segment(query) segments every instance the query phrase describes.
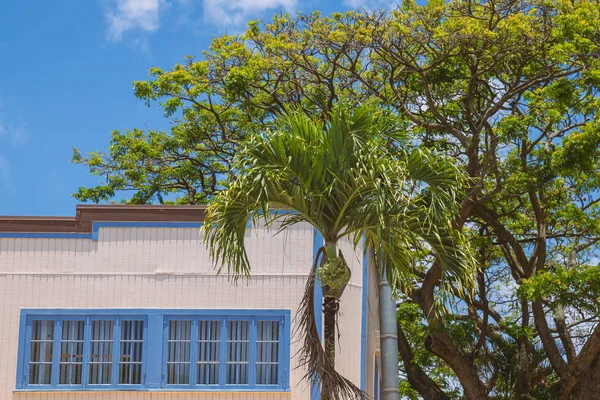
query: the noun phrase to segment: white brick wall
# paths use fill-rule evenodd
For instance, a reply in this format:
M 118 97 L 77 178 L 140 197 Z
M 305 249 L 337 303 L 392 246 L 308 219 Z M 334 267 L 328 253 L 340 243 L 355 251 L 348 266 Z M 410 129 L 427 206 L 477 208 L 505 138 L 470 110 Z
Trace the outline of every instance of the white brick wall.
M 249 281 L 240 279 L 236 286 L 224 275 L 217 275 L 195 228 L 101 228 L 98 242 L 85 239 L 0 239 L 0 379 L 0 399 L 72 400 L 89 399 L 115 400 L 144 399 L 217 399 L 221 400 L 290 399 L 297 400 L 310 399 L 307 383 L 300 380 L 305 372 L 291 364 L 291 393 L 277 394 L 255 393 L 145 393 L 141 392 L 13 393 L 15 385 L 19 316 L 20 308 L 180 308 L 203 309 L 218 308 L 291 309 L 293 319 L 304 288 L 306 277 L 312 265 L 313 229 L 307 225 L 298 225 L 276 236 L 262 228 L 251 228 L 246 237 L 252 268 L 252 277 Z M 342 299 L 340 325 L 342 335 L 336 361 L 340 371 L 358 385 L 360 378 L 360 342 L 362 259 L 353 255 L 352 245 L 347 243 L 340 246 L 353 270 L 351 283 Z M 291 355 L 298 351 L 298 342 L 292 342 Z

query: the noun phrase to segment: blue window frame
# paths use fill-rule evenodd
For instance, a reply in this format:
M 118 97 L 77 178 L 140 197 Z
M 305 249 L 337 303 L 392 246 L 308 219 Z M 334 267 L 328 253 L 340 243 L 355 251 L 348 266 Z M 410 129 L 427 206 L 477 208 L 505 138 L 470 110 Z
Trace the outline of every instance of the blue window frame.
M 290 327 L 290 310 L 104 310 L 98 309 L 88 310 L 43 309 L 39 310 L 21 310 L 21 320 L 16 389 L 27 391 L 136 390 L 187 391 L 289 391 Z
M 145 316 L 136 316 L 104 315 L 100 316 L 71 313 L 62 316 L 58 311 L 55 315 L 30 313 L 24 316 L 24 329 L 21 333 L 20 364 L 24 364 L 17 380 L 17 388 L 37 390 L 81 390 L 97 388 L 124 389 L 143 388 L 143 371 L 142 367 L 144 355 Z
M 289 333 L 286 337 L 286 314 L 245 314 L 220 316 L 214 315 L 167 316 L 165 323 L 165 341 L 163 363 L 165 370 L 162 383 L 164 387 L 201 390 L 226 390 L 230 389 L 267 391 L 272 390 L 285 390 L 288 384 L 286 372 L 289 367 Z

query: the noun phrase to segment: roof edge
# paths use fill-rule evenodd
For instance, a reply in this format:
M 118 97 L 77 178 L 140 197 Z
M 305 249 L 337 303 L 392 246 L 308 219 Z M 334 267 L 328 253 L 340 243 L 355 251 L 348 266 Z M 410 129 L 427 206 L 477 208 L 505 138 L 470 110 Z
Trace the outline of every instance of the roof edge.
M 206 206 L 162 205 L 77 205 L 75 217 L 29 216 L 0 216 L 0 232 L 30 232 L 53 233 L 92 233 L 92 222 L 203 222 Z

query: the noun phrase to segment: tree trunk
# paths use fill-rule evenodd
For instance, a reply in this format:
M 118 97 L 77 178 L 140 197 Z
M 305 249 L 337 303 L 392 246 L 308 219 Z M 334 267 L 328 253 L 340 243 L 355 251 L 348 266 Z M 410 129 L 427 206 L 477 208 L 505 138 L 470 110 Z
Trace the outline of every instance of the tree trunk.
M 324 338 L 324 342 L 325 354 L 335 368 L 335 360 L 336 318 L 339 307 L 339 303 L 337 298 L 329 296 L 325 296 L 323 300 Z M 334 257 L 337 253 L 337 247 L 335 243 L 326 243 L 325 260 L 329 257 Z M 329 400 L 332 396 L 327 392 L 327 388 L 323 385 L 321 400 Z
M 453 371 L 463 387 L 465 400 L 483 400 L 488 398 L 487 390 L 480 378 L 478 370 L 470 356 L 466 355 L 454 342 L 452 338 L 444 327 L 443 323 L 434 311 L 434 291 L 437 284 L 442 275 L 441 263 L 437 260 L 427 273 L 425 280 L 421 288 L 413 291 L 411 297 L 420 307 L 427 316 L 430 332 L 430 336 L 426 342 L 426 348 L 436 355 L 444 360 Z
M 383 260 L 380 268 L 379 287 L 380 325 L 381 360 L 382 368 L 382 389 L 383 395 L 382 400 L 400 400 L 399 392 L 398 355 L 398 337 L 396 307 L 392 292 L 387 280 L 384 261 Z
M 323 301 L 324 327 L 324 346 L 326 355 L 333 365 L 335 365 L 335 335 L 336 315 L 339 307 L 337 299 L 332 297 L 325 297 Z
M 591 366 L 585 373 L 579 384 L 573 392 L 572 397 L 573 400 L 584 400 L 597 398 L 600 393 L 600 354 L 595 359 Z
M 409 382 L 414 389 L 417 390 L 424 400 L 449 400 L 449 398 L 439 387 L 414 361 L 414 354 L 400 324 L 397 324 L 398 338 L 398 348 L 403 361 L 407 376 Z

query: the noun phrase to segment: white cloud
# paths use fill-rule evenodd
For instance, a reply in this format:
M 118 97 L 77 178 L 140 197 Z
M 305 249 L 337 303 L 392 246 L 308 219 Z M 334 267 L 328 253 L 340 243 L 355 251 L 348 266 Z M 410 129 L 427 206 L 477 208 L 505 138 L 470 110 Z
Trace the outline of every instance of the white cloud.
M 247 20 L 259 14 L 268 10 L 276 10 L 283 9 L 286 11 L 293 11 L 296 6 L 296 0 L 204 0 L 204 19 L 216 25 L 227 26 L 238 26 L 242 24 Z
M 105 15 L 109 25 L 108 36 L 111 41 L 120 41 L 125 33 L 129 31 L 140 31 L 144 33 L 150 33 L 156 31 L 160 25 L 160 11 L 169 5 L 165 0 L 114 0 L 111 6 Z
M 241 27 L 250 19 L 262 16 L 266 11 L 277 12 L 282 9 L 292 13 L 296 8 L 298 0 L 101 0 L 107 3 L 105 15 L 108 25 L 107 35 L 110 41 L 120 42 L 127 33 L 136 33 L 141 34 L 131 39 L 135 42 L 140 41 L 147 45 L 147 34 L 157 31 L 162 25 L 169 24 L 177 26 L 190 25 L 198 11 L 202 10 L 203 15 L 202 20 L 205 26 L 208 24 L 220 27 Z M 170 8 L 169 12 L 164 11 Z
M 8 138 L 11 144 L 15 146 L 22 145 L 26 143 L 28 138 L 27 133 L 26 127 L 24 124 L 20 123 L 8 125 L 3 124 L 0 121 L 0 138 Z
M 392 10 L 399 6 L 401 2 L 398 0 L 344 0 L 343 3 L 347 6 L 354 9 L 364 9 L 373 11 L 374 10 L 382 10 L 380 9 L 388 10 Z

